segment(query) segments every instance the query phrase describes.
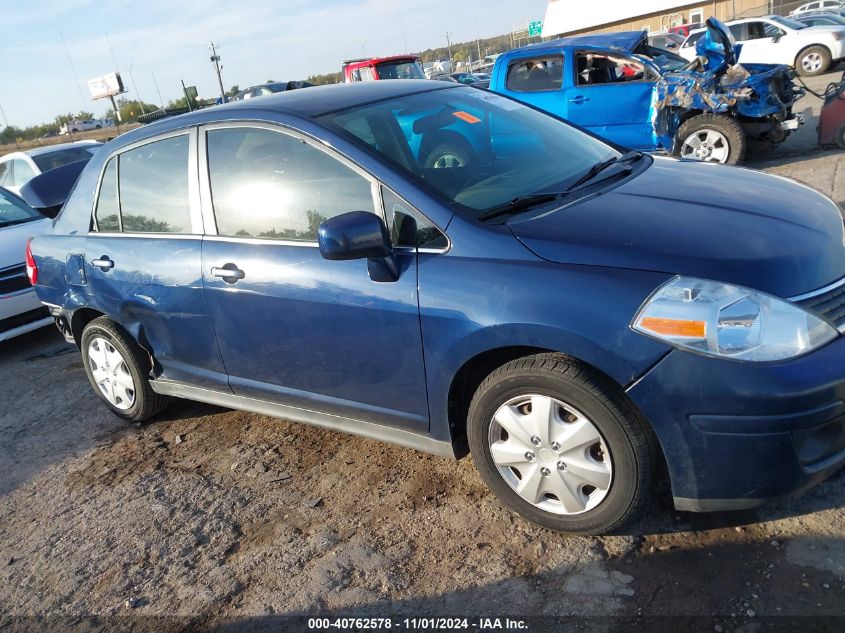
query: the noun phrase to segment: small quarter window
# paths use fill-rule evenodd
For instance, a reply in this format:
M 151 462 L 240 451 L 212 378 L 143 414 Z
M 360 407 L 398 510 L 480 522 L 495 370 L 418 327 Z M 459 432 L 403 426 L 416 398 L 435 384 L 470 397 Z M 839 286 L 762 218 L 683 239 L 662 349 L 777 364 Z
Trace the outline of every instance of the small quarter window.
M 279 132 L 256 128 L 239 127 L 207 131 L 208 169 L 217 228 L 220 235 L 315 242 L 319 224 L 326 219 L 351 211 L 375 211 L 370 181 L 328 154 L 295 137 Z
M 562 85 L 563 71 L 563 56 L 551 56 L 539 58 L 522 59 L 512 62 L 508 68 L 506 84 L 508 89 L 518 92 L 536 92 L 560 90 Z
M 428 220 L 402 199 L 386 187 L 382 187 L 382 195 L 388 226 L 390 230 L 392 243 L 397 246 L 407 246 L 423 248 L 445 248 L 449 245 L 446 236 Z
M 189 138 L 187 134 L 152 142 L 119 154 L 119 197 L 123 231 L 145 233 L 191 233 L 188 180 Z
M 97 227 L 97 230 L 103 232 L 116 232 L 120 231 L 117 181 L 117 168 L 118 158 L 114 157 L 109 162 L 105 170 L 100 188 L 95 214 Z

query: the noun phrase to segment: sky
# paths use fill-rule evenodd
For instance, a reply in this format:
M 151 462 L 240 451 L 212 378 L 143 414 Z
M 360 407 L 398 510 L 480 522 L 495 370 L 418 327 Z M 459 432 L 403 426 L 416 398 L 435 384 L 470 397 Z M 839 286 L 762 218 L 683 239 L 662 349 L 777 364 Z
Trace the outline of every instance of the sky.
M 221 59 L 224 89 L 237 84 L 242 88 L 272 80 L 304 79 L 309 75 L 339 71 L 343 59 L 404 53 L 445 46 L 447 29 L 454 43 L 506 33 L 515 27 L 525 28 L 528 21 L 543 18 L 548 0 L 463 0 L 459 2 L 410 2 L 406 0 L 143 0 L 4 0 L 3 35 L 0 43 L 0 102 L 9 125 L 21 127 L 52 121 L 57 114 L 90 111 L 99 118 L 110 108 L 109 100 L 91 101 L 86 80 L 119 70 L 129 98 L 141 97 L 147 104 L 165 102 L 182 97 L 180 79 L 197 86 L 200 98 L 220 95 L 210 53 L 210 41 L 214 41 Z

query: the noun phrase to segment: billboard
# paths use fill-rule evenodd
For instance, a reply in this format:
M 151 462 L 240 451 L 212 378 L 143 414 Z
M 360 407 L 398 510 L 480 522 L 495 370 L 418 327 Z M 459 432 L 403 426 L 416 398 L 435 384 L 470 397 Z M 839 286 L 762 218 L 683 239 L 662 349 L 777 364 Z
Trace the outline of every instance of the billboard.
M 638 0 L 634 2 L 627 0 L 593 0 L 589 2 L 575 2 L 567 0 L 549 0 L 542 31 L 543 37 L 547 37 L 594 27 L 619 21 L 696 4 L 695 0 Z
M 124 92 L 124 87 L 119 73 L 111 73 L 92 79 L 88 80 L 88 85 L 91 96 L 94 100 L 115 96 Z

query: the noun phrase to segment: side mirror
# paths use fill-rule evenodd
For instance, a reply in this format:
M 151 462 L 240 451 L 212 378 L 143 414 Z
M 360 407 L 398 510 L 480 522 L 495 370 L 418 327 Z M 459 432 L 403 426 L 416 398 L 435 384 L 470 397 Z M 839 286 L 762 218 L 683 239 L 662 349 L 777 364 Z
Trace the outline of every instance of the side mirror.
M 399 266 L 393 251 L 390 236 L 382 219 L 374 213 L 362 211 L 352 211 L 323 221 L 318 227 L 318 241 L 321 256 L 328 260 L 344 260 L 367 259 L 369 273 L 372 280 L 380 282 L 395 281 L 399 278 Z
M 783 34 L 781 33 L 777 33 L 779 34 L 775 34 L 771 39 L 772 43 L 776 43 L 782 38 Z

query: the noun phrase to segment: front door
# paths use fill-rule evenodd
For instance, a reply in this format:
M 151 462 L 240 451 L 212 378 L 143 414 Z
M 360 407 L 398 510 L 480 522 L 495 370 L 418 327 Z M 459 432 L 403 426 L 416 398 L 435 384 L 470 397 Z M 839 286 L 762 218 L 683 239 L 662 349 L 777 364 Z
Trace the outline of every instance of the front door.
M 396 282 L 377 283 L 370 280 L 366 260 L 330 261 L 323 259 L 317 246 L 317 227 L 323 220 L 348 211 L 363 210 L 381 214 L 377 184 L 355 167 L 282 128 L 255 124 L 227 124 L 205 127 L 201 141 L 207 155 L 208 179 L 203 184 L 203 207 L 213 212 L 217 235 L 207 235 L 203 245 L 203 279 L 208 303 L 231 388 L 236 394 L 329 414 L 426 432 L 429 426 L 417 293 L 416 255 L 413 250 L 400 253 L 401 273 Z
M 568 120 L 601 136 L 626 147 L 637 149 L 653 149 L 656 143 L 651 113 L 654 87 L 657 79 L 652 70 L 633 58 L 596 51 L 586 52 L 578 51 L 573 62 L 574 76 L 571 87 L 567 87 Z

